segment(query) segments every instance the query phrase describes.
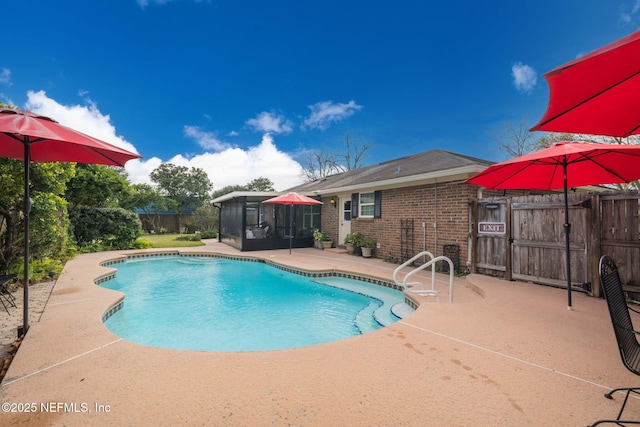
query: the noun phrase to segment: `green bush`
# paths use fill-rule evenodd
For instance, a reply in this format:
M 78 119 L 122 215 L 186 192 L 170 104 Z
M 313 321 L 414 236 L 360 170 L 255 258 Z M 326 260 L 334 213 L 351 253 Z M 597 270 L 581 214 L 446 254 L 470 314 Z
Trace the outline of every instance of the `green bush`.
M 188 234 L 186 235 L 181 235 L 175 238 L 175 240 L 180 241 L 200 241 L 201 239 L 201 235 L 199 234 Z
M 344 240 L 345 245 L 346 244 L 351 244 L 355 246 L 361 246 L 362 241 L 363 237 L 361 233 L 357 232 L 352 232 L 347 234 Z
M 212 230 L 208 231 L 204 231 L 200 233 L 201 240 L 202 239 L 210 239 L 217 238 L 218 236 L 218 232 L 215 230 Z
M 29 282 L 33 284 L 51 279 L 57 276 L 62 272 L 64 265 L 64 261 L 59 259 L 47 258 L 40 259 L 31 259 L 29 263 Z M 21 287 L 24 277 L 24 263 L 17 263 L 10 273 L 17 273 L 19 277 L 18 281 Z
M 148 240 L 143 238 L 137 238 L 133 244 L 132 247 L 134 249 L 146 249 L 151 248 L 153 247 L 152 243 Z
M 73 234 L 79 246 L 83 248 L 87 246 L 96 247 L 102 246 L 111 249 L 127 249 L 132 247 L 135 241 L 142 233 L 142 227 L 140 219 L 134 212 L 119 208 L 107 208 L 81 207 L 69 210 L 69 218 L 72 226 Z

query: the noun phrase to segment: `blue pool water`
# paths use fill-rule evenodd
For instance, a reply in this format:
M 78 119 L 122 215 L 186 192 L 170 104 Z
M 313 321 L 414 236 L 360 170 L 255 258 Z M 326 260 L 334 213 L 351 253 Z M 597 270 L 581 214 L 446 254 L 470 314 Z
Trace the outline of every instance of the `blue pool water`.
M 159 347 L 194 350 L 229 351 L 256 351 L 300 347 L 332 341 L 369 332 L 398 320 L 391 312 L 391 306 L 404 302 L 403 292 L 370 283 L 338 277 L 307 277 L 287 272 L 264 263 L 217 258 L 170 256 L 159 258 L 132 259 L 116 265 L 116 278 L 105 282 L 100 286 L 124 292 L 126 296 L 123 307 L 105 321 L 106 327 L 115 334 L 131 341 Z

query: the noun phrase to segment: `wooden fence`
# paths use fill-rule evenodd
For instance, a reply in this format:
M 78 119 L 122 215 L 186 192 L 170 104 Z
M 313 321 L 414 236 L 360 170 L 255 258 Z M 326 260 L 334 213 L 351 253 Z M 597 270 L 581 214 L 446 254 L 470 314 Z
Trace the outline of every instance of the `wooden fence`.
M 564 199 L 562 193 L 539 196 L 503 197 L 471 201 L 472 223 L 472 272 L 501 276 L 509 280 L 516 279 L 566 288 L 567 278 L 565 258 Z M 611 256 L 617 264 L 621 278 L 628 292 L 640 295 L 640 224 L 638 219 L 640 196 L 639 192 L 613 192 L 609 193 L 569 193 L 569 208 L 571 276 L 572 288 L 601 296 L 598 269 L 599 258 L 604 254 Z

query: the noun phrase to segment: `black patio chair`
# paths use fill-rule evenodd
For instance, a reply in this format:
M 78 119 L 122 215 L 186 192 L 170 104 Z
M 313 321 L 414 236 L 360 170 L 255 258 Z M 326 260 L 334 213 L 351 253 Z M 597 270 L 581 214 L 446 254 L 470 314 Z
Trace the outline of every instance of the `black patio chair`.
M 15 300 L 15 298 L 8 288 L 9 283 L 17 279 L 18 275 L 16 274 L 10 274 L 8 275 L 0 275 L 0 301 L 8 314 L 12 314 L 9 311 L 8 306 L 17 307 Z
M 640 345 L 636 336 L 639 332 L 634 329 L 629 310 L 640 314 L 640 312 L 628 306 L 619 276 L 616 265 L 607 255 L 600 258 L 600 277 L 609 311 L 622 362 L 627 369 L 640 377 Z M 640 396 L 640 386 L 616 388 L 603 396 L 609 399 L 613 399 L 613 393 L 620 391 L 627 391 L 616 419 L 599 420 L 591 426 L 594 426 L 604 423 L 613 423 L 621 426 L 627 424 L 640 424 L 640 420 L 620 420 L 631 392 Z

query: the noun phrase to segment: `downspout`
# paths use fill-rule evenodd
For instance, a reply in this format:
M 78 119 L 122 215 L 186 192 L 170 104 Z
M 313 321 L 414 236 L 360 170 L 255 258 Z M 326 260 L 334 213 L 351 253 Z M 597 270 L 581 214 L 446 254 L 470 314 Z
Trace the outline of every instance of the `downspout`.
M 438 209 L 437 182 L 437 178 L 435 178 L 434 185 L 434 224 L 433 223 L 434 231 L 434 256 L 438 256 L 438 246 L 437 242 L 438 234 L 437 226 L 438 216 Z

